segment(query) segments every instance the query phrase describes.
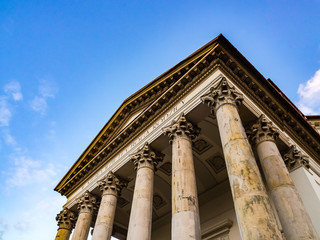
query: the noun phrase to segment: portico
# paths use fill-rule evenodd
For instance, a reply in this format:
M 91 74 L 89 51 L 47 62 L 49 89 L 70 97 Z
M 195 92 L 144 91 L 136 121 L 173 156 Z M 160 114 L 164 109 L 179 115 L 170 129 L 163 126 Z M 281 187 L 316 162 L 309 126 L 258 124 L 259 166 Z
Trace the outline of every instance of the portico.
M 313 239 L 318 239 L 319 226 L 314 225 L 317 217 L 310 215 L 310 211 L 299 197 L 299 188 L 295 188 L 295 183 L 291 180 L 281 153 L 287 153 L 293 145 L 308 158 L 308 174 L 319 175 L 320 136 L 297 116 L 293 109 L 283 112 L 283 102 L 276 100 L 279 93 L 273 91 L 270 84 L 262 81 L 260 76 L 252 77 L 253 70 L 245 64 L 245 60 L 238 56 L 232 46 L 222 35 L 201 49 L 124 102 L 117 112 L 101 131 L 58 185 L 55 190 L 67 196 L 68 200 L 64 207 L 73 214 L 74 229 L 72 239 L 87 239 L 89 228 L 93 227 L 93 239 L 108 239 L 112 236 L 121 239 L 155 239 L 283 239 L 283 234 L 288 239 L 299 239 L 297 234 L 289 229 L 281 211 L 288 204 L 287 199 L 294 195 L 300 207 L 298 212 L 293 212 L 292 219 L 306 216 L 301 221 L 307 224 L 300 228 Z M 261 150 L 262 143 L 249 142 L 245 130 L 258 120 L 262 114 L 278 132 L 279 137 L 270 139 Z M 269 182 L 269 177 L 278 174 L 287 177 L 288 188 L 293 189 L 289 195 Z M 69 224 L 67 229 L 59 220 L 59 231 L 67 231 L 63 236 L 58 232 L 56 239 L 69 239 L 73 224 Z M 270 161 L 267 153 L 277 148 L 277 154 L 271 154 L 271 167 L 266 162 Z M 319 190 L 315 184 L 309 186 L 316 194 Z M 285 160 L 290 159 L 291 155 L 286 154 Z M 273 166 L 281 166 L 281 172 Z M 295 122 L 295 127 L 291 127 L 291 121 Z M 307 136 L 302 138 L 301 131 Z M 268 105 L 262 101 L 269 101 Z M 296 133 L 300 129 L 300 135 Z

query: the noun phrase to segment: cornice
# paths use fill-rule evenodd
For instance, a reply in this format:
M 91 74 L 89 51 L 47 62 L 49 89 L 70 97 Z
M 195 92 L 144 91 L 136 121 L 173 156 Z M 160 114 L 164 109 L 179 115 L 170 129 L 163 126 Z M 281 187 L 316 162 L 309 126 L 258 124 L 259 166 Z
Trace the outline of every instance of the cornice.
M 266 79 L 222 36 L 219 36 L 196 52 L 156 79 L 139 91 L 124 101 L 124 102 L 99 133 L 56 187 L 55 190 L 68 197 L 87 179 L 91 176 L 103 166 L 125 146 L 133 140 L 133 136 L 137 136 L 148 126 L 154 121 L 155 116 L 169 108 L 178 99 L 185 95 L 191 90 L 193 86 L 215 69 L 218 68 L 233 80 L 234 84 L 265 112 L 268 113 L 268 117 L 273 121 L 307 152 L 311 157 L 315 159 L 320 163 L 319 157 L 320 153 L 320 136 L 307 122 L 304 116 L 271 81 Z M 145 108 L 134 120 L 122 129 L 132 112 Z

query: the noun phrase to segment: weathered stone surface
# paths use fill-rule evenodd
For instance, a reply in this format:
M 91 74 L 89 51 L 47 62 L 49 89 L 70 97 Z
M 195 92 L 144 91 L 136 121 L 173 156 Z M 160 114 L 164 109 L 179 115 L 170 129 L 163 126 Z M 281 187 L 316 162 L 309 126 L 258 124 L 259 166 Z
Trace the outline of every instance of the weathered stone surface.
M 249 131 L 249 136 L 255 146 L 256 144 L 257 151 L 264 174 L 264 175 L 280 220 L 286 239 L 290 240 L 303 239 L 319 239 L 310 218 L 294 185 L 290 177 L 286 166 L 274 141 L 275 141 L 278 135 L 277 130 L 272 125 L 272 123 L 267 121 L 264 115 L 262 115 L 255 124 L 254 123 Z
M 71 234 L 71 230 L 65 229 L 58 229 L 58 230 L 55 240 L 69 240 Z
M 115 214 L 116 207 L 117 201 L 117 196 L 113 195 L 103 195 L 100 206 L 92 237 L 93 240 L 97 240 L 101 239 L 110 240 L 111 238 L 112 231 Z
M 230 86 L 224 77 L 216 88 L 212 88 L 210 93 L 201 97 L 202 101 L 210 106 L 216 115 L 229 178 L 236 212 L 242 238 L 246 240 L 259 239 L 282 239 L 281 233 L 277 225 L 270 203 L 269 199 L 264 186 L 252 151 L 244 130 L 238 111 L 237 107 L 243 99 L 241 94 L 237 92 L 234 88 Z
M 135 168 L 137 171 L 135 186 L 130 216 L 127 238 L 129 240 L 134 240 L 138 239 L 145 240 L 150 240 L 151 238 L 152 211 L 153 194 L 154 172 L 155 166 L 163 159 L 163 155 L 158 155 L 151 149 L 147 143 L 143 147 L 137 154 L 133 155 L 131 160 L 134 162 Z
M 117 201 L 117 197 L 120 196 L 121 191 L 124 186 L 126 186 L 125 182 L 118 179 L 114 173 L 110 171 L 104 179 L 98 181 L 98 184 L 102 193 L 102 197 L 96 221 L 92 238 L 94 240 L 99 240 L 101 239 L 106 240 L 110 240 L 111 238 L 112 231 L 115 214 Z
M 55 239 L 58 240 L 68 240 L 70 236 L 71 232 L 74 227 L 76 221 L 76 217 L 74 213 L 67 208 L 65 208 L 58 214 L 57 215 L 56 219 L 58 222 L 58 226 L 59 226 L 57 234 Z
M 191 139 L 195 138 L 195 136 L 199 134 L 199 129 L 186 120 L 185 116 L 182 114 L 177 121 L 168 127 L 164 128 L 164 132 L 168 135 L 172 145 L 172 239 L 182 240 L 187 239 L 201 239 L 200 222 L 197 191 L 192 150 Z
M 88 236 L 92 219 L 94 210 L 96 210 L 97 198 L 89 192 L 87 190 L 78 200 L 78 204 L 79 214 L 78 218 L 74 232 L 72 236 L 72 240 L 86 240 Z

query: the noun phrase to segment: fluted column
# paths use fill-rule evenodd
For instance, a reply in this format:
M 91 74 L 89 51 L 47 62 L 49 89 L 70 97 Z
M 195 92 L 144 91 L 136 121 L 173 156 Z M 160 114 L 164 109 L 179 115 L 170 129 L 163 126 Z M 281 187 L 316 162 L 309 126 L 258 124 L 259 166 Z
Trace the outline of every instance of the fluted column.
M 195 138 L 199 133 L 199 129 L 186 120 L 184 114 L 181 114 L 178 120 L 170 126 L 163 129 L 165 134 L 168 136 L 172 145 L 172 239 L 177 240 L 194 239 L 201 240 L 200 222 L 197 191 L 192 149 L 192 144 L 191 140 Z
M 268 188 L 278 213 L 285 235 L 288 240 L 309 239 L 319 239 L 310 218 L 294 185 L 289 175 L 289 173 L 277 147 L 275 141 L 279 135 L 277 130 L 273 126 L 271 122 L 268 122 L 264 115 L 262 115 L 255 124 L 254 123 L 248 133 L 248 137 L 255 146 L 259 157 Z
M 102 197 L 94 229 L 92 240 L 110 240 L 111 238 L 112 231 L 117 202 L 117 198 L 120 194 L 122 189 L 125 185 L 124 182 L 120 181 L 113 172 L 110 171 L 105 178 L 97 182 L 102 193 Z
M 241 104 L 243 99 L 242 94 L 236 91 L 234 87 L 230 86 L 224 77 L 215 88 L 211 88 L 210 93 L 200 97 L 202 101 L 210 106 L 212 111 L 216 116 L 219 130 L 231 188 L 237 217 L 242 239 L 246 240 L 267 239 L 282 239 L 281 233 L 277 225 L 270 203 L 270 201 L 265 188 L 250 145 L 245 132 L 239 115 L 237 106 Z
M 96 208 L 97 201 L 96 197 L 89 192 L 87 190 L 78 200 L 78 207 L 79 213 L 74 232 L 72 236 L 72 240 L 87 240 L 94 211 Z
M 74 213 L 67 208 L 64 208 L 58 215 L 57 213 L 56 219 L 58 222 L 58 230 L 55 240 L 69 240 L 71 232 L 74 227 L 76 219 L 76 217 Z
M 154 176 L 154 172 L 158 163 L 163 159 L 162 154 L 156 154 L 149 146 L 147 142 L 140 151 L 135 154 L 131 156 L 131 162 L 132 160 L 137 171 L 133 198 L 128 229 L 127 240 L 150 240 L 151 238 L 152 212 L 153 194 Z

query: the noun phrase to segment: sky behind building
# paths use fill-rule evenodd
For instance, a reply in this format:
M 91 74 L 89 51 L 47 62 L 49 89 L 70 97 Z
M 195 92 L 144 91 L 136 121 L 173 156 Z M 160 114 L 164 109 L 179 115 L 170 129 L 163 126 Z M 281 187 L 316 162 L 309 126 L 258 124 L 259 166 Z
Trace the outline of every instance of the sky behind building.
M 57 228 L 55 217 L 67 200 L 52 190 L 123 101 L 132 94 L 221 33 L 267 78 L 271 79 L 305 114 L 320 114 L 320 1 L 179 1 L 49 1 L 2 1 L 0 3 L 0 176 L 1 183 L 0 214 L 0 239 L 9 240 L 54 239 Z

